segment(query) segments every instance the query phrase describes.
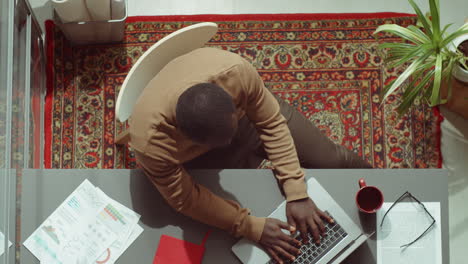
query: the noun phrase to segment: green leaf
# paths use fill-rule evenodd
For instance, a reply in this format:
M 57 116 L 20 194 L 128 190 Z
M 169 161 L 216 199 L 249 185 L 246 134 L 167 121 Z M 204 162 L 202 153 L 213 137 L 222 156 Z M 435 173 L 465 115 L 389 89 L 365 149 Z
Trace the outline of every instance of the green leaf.
M 385 55 L 384 61 L 386 64 L 393 61 L 402 59 L 404 57 L 413 51 L 418 48 L 418 46 L 413 44 L 399 43 L 384 43 L 380 45 L 379 44 L 379 48 L 383 48 L 388 49 L 386 56 Z
M 395 63 L 395 61 L 400 59 L 403 57 L 401 56 L 391 56 L 393 57 L 388 57 L 384 59 L 384 65 L 387 65 L 388 68 L 392 68 L 392 66 L 391 65 Z
M 432 38 L 432 32 L 431 27 L 428 20 L 423 14 L 419 7 L 417 5 L 413 0 L 409 0 L 409 2 L 412 6 L 416 13 L 418 17 L 418 20 L 421 22 L 429 37 Z
M 425 39 L 420 37 L 419 35 L 412 31 L 406 28 L 393 24 L 386 24 L 379 26 L 374 33 L 375 34 L 382 31 L 388 32 L 407 40 L 417 44 L 421 44 L 426 41 L 425 40 Z
M 464 68 L 468 70 L 468 66 L 466 62 L 468 61 L 468 57 L 464 57 L 460 62 Z
M 395 79 L 391 81 L 386 85 L 385 85 L 384 89 L 380 92 L 379 97 L 382 102 L 383 100 L 384 95 L 388 92 L 387 91 L 392 87 L 393 83 L 397 80 Z
M 423 71 L 430 70 L 428 69 L 434 68 L 435 64 L 435 60 L 431 59 L 427 59 L 415 70 L 418 71 Z
M 418 45 L 413 44 L 396 42 L 387 42 L 385 43 L 379 44 L 379 48 L 384 49 L 399 49 L 403 50 L 412 49 L 416 47 Z
M 443 64 L 442 80 L 446 79 L 447 78 L 452 75 L 452 71 L 454 66 L 456 62 L 456 58 L 452 57 L 451 57 L 445 65 Z
M 440 104 L 441 97 L 440 96 L 440 91 L 442 72 L 442 56 L 439 54 L 436 59 L 435 72 L 434 82 L 430 99 L 430 106 L 434 106 L 438 104 Z
M 452 73 L 454 65 L 455 65 L 455 61 L 454 60 L 452 64 L 451 62 L 451 66 L 450 64 L 447 71 L 448 72 L 448 76 L 446 77 L 446 81 L 448 85 L 447 89 L 448 89 L 447 97 L 446 98 L 442 103 L 446 103 L 452 96 L 452 81 L 453 77 Z
M 387 56 L 405 56 L 409 53 L 410 53 L 415 49 L 407 50 L 393 49 L 389 49 L 387 54 L 389 55 Z M 416 50 L 416 47 L 415 48 Z
M 415 72 L 418 72 L 422 70 L 428 70 L 429 68 L 433 68 L 435 65 L 435 59 L 428 58 L 427 56 L 431 57 L 432 56 L 430 52 L 426 54 L 425 54 L 419 57 L 425 56 L 426 58 L 426 60 L 422 61 L 420 65 L 415 69 Z M 398 63 L 394 62 L 393 62 L 388 65 L 389 66 L 391 67 Z M 413 60 L 412 61 L 413 61 L 417 59 L 417 58 Z M 411 61 L 408 61 L 409 64 Z
M 447 62 L 443 63 L 442 68 L 442 80 L 443 82 L 444 78 L 448 78 L 448 76 L 452 75 L 453 66 L 455 65 L 455 61 L 451 60 L 450 60 Z
M 388 57 L 397 56 L 403 56 L 407 55 L 407 54 L 412 52 L 413 50 L 417 48 L 417 47 L 412 48 L 414 49 L 404 49 L 404 50 L 397 48 L 392 49 L 388 49 L 386 56 Z
M 417 27 L 413 25 L 409 25 L 411 26 L 408 26 L 408 29 L 412 31 L 416 34 L 418 35 L 427 42 L 432 43 L 431 39 L 429 38 L 427 34 L 426 34 Z
M 411 63 L 408 67 L 396 80 L 389 89 L 388 89 L 383 97 L 382 104 L 386 98 L 392 93 L 408 78 L 413 74 L 418 66 L 427 59 L 428 55 L 422 56 L 424 57 L 419 58 Z
M 445 47 L 446 46 L 456 38 L 460 36 L 468 33 L 468 23 L 466 24 L 465 24 L 461 27 L 451 34 L 441 42 L 441 47 Z
M 442 104 L 445 104 L 452 96 L 452 88 L 453 90 L 452 81 L 453 77 L 454 76 L 450 75 L 447 82 L 448 82 L 448 86 L 447 90 L 448 88 L 447 98 L 444 100 L 443 100 Z
M 434 63 L 430 62 L 432 63 L 421 64 L 416 70 L 417 74 L 416 74 L 412 76 L 413 78 L 412 82 L 408 85 L 408 87 L 412 87 L 416 85 L 416 84 L 420 79 L 420 78 L 424 76 L 424 78 L 423 79 L 427 77 L 428 78 L 433 78 L 434 72 Z M 403 98 L 409 94 L 409 90 L 412 90 L 407 88 L 405 91 L 404 95 L 403 93 Z
M 428 43 L 416 47 L 415 49 L 408 53 L 392 66 L 395 67 L 399 66 L 405 63 L 415 59 L 415 58 L 425 56 L 423 55 L 429 54 L 429 55 L 433 53 L 433 50 L 426 48 L 431 46 L 430 43 Z
M 424 71 L 419 71 L 412 76 L 412 81 L 407 85 L 405 90 L 403 94 L 402 95 L 402 100 L 404 101 L 407 96 L 409 96 L 409 95 L 413 89 L 420 80 L 421 78 L 425 73 Z
M 398 60 L 402 58 L 403 56 L 404 55 L 399 56 L 395 55 L 393 56 L 387 56 L 384 60 L 384 64 L 388 64 L 395 60 Z
M 441 34 L 442 37 L 444 37 L 444 35 L 449 27 L 453 25 L 453 23 L 449 23 L 451 24 L 446 25 L 442 31 Z
M 440 21 L 439 12 L 438 3 L 436 3 L 436 0 L 429 0 L 430 11 L 431 19 L 432 17 L 431 23 L 432 21 L 433 39 L 435 44 L 437 44 L 439 43 L 441 39 L 440 30 Z
M 432 71 L 427 72 L 422 80 L 413 88 L 410 88 L 413 86 L 409 86 L 405 92 L 406 96 L 403 96 L 403 100 L 402 102 L 397 109 L 400 117 L 410 108 L 417 96 L 424 88 L 431 79 L 434 73 L 434 70 L 430 70 Z M 417 79 L 416 79 L 412 81 L 417 81 Z M 408 94 L 406 92 L 409 90 Z M 414 85 L 414 83 L 411 84 Z

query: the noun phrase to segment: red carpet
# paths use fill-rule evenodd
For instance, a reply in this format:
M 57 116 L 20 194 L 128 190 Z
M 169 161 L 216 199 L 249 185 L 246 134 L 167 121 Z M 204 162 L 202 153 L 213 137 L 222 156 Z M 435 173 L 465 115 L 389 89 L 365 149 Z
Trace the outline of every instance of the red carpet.
M 47 168 L 132 168 L 136 166 L 133 154 L 128 148 L 116 147 L 113 142 L 122 125 L 115 121 L 114 108 L 119 89 L 132 65 L 151 45 L 169 33 L 196 22 L 213 21 L 219 24 L 219 31 L 208 45 L 240 54 L 253 63 L 268 87 L 299 110 L 333 140 L 357 152 L 378 168 L 431 167 L 441 167 L 440 144 L 440 116 L 438 110 L 417 104 L 404 118 L 398 118 L 395 107 L 400 99 L 399 95 L 391 96 L 381 108 L 378 95 L 384 84 L 395 78 L 403 69 L 387 69 L 382 64 L 382 52 L 377 49 L 378 42 L 372 35 L 377 26 L 384 23 L 395 23 L 405 26 L 415 23 L 415 17 L 407 14 L 387 13 L 370 14 L 293 14 L 255 15 L 212 15 L 145 17 L 132 17 L 128 19 L 124 42 L 120 44 L 105 45 L 71 46 L 51 21 L 47 22 L 48 90 L 46 101 L 46 139 L 45 164 Z M 397 41 L 391 36 L 385 35 L 380 41 Z

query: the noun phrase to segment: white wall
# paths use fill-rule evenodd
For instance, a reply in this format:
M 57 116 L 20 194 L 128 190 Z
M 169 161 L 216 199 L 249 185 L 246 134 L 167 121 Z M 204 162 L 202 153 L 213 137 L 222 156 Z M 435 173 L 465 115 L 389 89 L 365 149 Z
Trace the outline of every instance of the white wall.
M 129 12 L 129 16 L 158 15 L 199 14 L 235 14 L 258 13 L 356 13 L 379 12 L 399 12 L 414 13 L 407 0 L 128 0 Z M 462 25 L 465 17 L 468 17 L 468 0 L 441 0 L 441 20 L 443 24 L 453 23 L 452 30 Z M 52 17 L 52 13 L 49 0 L 29 0 L 36 13 L 39 22 L 43 27 L 43 21 Z M 429 10 L 428 4 L 428 0 L 415 0 L 424 12 Z

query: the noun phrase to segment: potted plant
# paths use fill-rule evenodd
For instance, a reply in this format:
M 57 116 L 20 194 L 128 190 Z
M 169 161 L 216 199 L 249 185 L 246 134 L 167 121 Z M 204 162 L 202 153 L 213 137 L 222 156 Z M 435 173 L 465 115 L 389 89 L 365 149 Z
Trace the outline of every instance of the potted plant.
M 379 46 L 388 50 L 386 61 L 391 68 L 406 64 L 408 66 L 400 76 L 385 87 L 382 94 L 382 102 L 401 85 L 406 87 L 402 95 L 402 100 L 398 108 L 400 115 L 406 113 L 417 97 L 431 106 L 448 103 L 448 108 L 468 118 L 468 22 L 452 33 L 447 35 L 447 30 L 451 24 L 447 25 L 442 29 L 440 25 L 439 0 L 429 0 L 430 11 L 428 16 L 423 15 L 422 11 L 413 0 L 408 0 L 416 12 L 418 20 L 417 25 L 411 25 L 406 28 L 393 24 L 385 24 L 378 27 L 374 34 L 381 32 L 387 32 L 401 37 L 404 42 L 398 43 L 384 43 Z
M 397 43 L 385 43 L 380 46 L 388 50 L 386 61 L 390 63 L 390 67 L 409 65 L 398 78 L 386 86 L 382 93 L 382 101 L 399 87 L 404 89 L 398 111 L 401 115 L 407 112 L 417 98 L 431 106 L 446 104 L 441 108 L 444 118 L 441 127 L 441 149 L 444 167 L 448 169 L 449 173 L 448 184 L 450 212 L 449 218 L 450 233 L 457 232 L 458 241 L 452 241 L 455 248 L 464 248 L 463 242 L 468 236 L 468 232 L 460 232 L 458 226 L 466 226 L 463 222 L 467 214 L 456 209 L 464 206 L 466 199 L 460 199 L 468 194 L 468 177 L 466 173 L 468 166 L 466 159 L 468 152 L 468 37 L 468 21 L 461 27 L 451 34 L 447 34 L 448 25 L 440 29 L 439 0 L 429 0 L 430 13 L 426 17 L 413 0 L 408 0 L 417 14 L 418 24 L 404 28 L 397 25 L 383 25 L 377 28 L 376 33 L 387 32 L 394 34 L 402 38 L 405 42 Z M 464 252 L 455 249 L 451 254 L 451 259 L 464 260 Z

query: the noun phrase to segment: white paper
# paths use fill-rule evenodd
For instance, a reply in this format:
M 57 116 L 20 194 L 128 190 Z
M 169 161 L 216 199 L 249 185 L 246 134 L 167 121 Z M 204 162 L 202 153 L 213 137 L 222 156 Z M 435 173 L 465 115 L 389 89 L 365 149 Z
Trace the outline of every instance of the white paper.
M 112 209 L 114 214 L 118 217 L 119 221 L 115 221 L 113 224 L 112 218 L 108 218 L 115 229 L 115 231 L 118 235 L 117 239 L 112 244 L 109 248 L 108 248 L 98 257 L 96 262 L 101 264 L 106 263 L 113 263 L 128 247 L 132 243 L 127 243 L 127 242 L 135 232 L 136 229 L 139 230 L 137 224 L 141 216 L 128 208 L 114 200 L 108 197 L 109 203 L 108 207 Z M 98 188 L 95 189 L 102 195 L 107 196 Z M 137 238 L 135 237 L 132 242 Z M 107 214 L 107 211 L 104 212 Z
M 97 191 L 95 187 L 86 179 L 39 227 L 24 243 L 24 246 L 43 263 L 53 264 L 58 263 L 93 263 L 117 238 L 114 228 L 109 222 L 103 213 L 109 204 L 107 198 Z
M 143 229 L 140 225 L 136 225 L 134 229 L 132 231 L 127 241 L 123 244 L 116 243 L 112 244 L 110 248 L 107 249 L 101 257 L 96 260 L 96 264 L 112 264 L 116 262 L 117 260 L 134 241 L 140 236 L 143 231 Z
M 4 234 L 1 231 L 0 234 L 0 256 L 2 256 L 4 254 L 5 246 L 4 242 L 5 238 Z M 8 246 L 7 248 L 11 247 L 12 245 L 12 244 L 9 240 L 8 242 Z
M 144 230 L 138 225 L 140 215 L 109 197 L 101 190 L 85 180 L 39 227 L 23 244 L 43 263 L 54 264 L 82 263 L 86 264 L 93 263 L 105 264 L 114 263 Z
M 386 217 L 382 227 L 380 227 L 381 220 L 388 209 L 393 203 L 385 203 L 378 212 L 376 217 L 377 235 L 377 263 L 382 264 L 442 264 L 441 246 L 440 207 L 440 202 L 423 202 L 427 209 L 436 221 L 435 225 L 421 238 L 409 247 L 401 248 L 400 246 L 411 242 L 426 230 L 428 226 L 432 223 L 432 219 L 427 214 L 420 204 L 413 202 L 403 202 L 394 206 Z

